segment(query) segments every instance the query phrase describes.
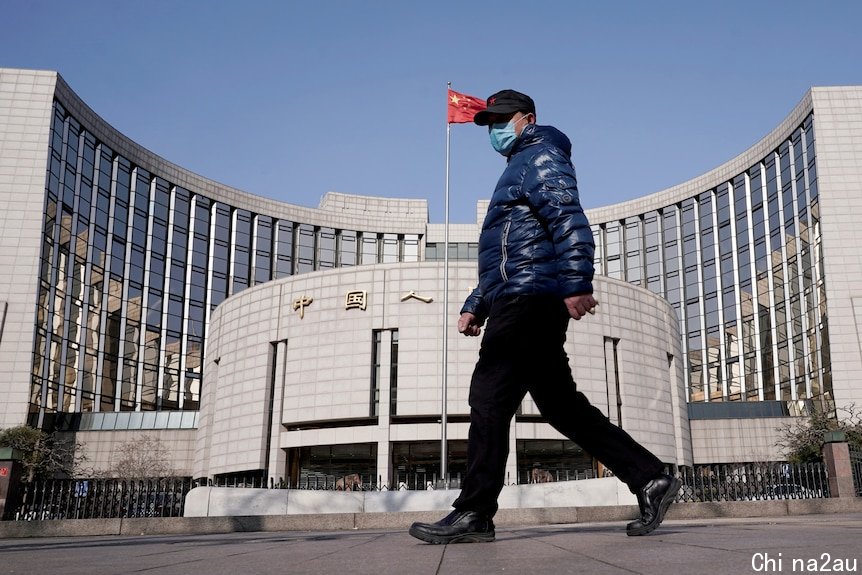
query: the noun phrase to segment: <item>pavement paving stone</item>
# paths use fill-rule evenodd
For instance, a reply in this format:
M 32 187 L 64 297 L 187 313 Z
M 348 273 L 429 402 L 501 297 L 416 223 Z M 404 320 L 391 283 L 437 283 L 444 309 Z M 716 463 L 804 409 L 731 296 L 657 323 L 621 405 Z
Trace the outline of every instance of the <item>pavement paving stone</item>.
M 0 575 L 60 574 L 65 575 L 236 575 L 241 574 L 434 575 L 534 573 L 608 575 L 664 575 L 680 573 L 706 573 L 713 575 L 823 573 L 862 573 L 862 513 L 750 519 L 669 520 L 650 537 L 626 537 L 623 522 L 498 528 L 495 543 L 448 545 L 428 545 L 409 536 L 404 530 L 357 530 L 301 532 L 238 532 L 225 534 L 55 537 L 0 540 Z

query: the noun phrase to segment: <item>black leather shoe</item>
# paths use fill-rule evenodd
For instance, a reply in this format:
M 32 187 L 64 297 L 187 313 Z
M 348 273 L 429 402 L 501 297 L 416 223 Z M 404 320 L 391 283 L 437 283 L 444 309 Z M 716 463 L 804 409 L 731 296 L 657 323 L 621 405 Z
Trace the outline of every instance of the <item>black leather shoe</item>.
M 413 523 L 409 530 L 410 535 L 429 543 L 437 544 L 480 542 L 491 542 L 495 540 L 495 528 L 492 520 L 486 516 L 477 512 L 455 510 L 443 519 L 435 523 Z
M 627 535 L 632 536 L 646 535 L 656 529 L 662 522 L 667 509 L 673 501 L 681 486 L 681 481 L 677 478 L 663 474 L 649 482 L 637 493 L 637 497 L 642 517 L 627 524 Z

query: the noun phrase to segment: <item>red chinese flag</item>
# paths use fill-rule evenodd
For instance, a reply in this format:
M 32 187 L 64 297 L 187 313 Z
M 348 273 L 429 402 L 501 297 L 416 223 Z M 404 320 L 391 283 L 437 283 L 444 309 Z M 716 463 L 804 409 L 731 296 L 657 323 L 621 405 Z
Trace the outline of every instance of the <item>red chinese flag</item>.
M 484 100 L 479 98 L 454 91 L 450 89 L 448 91 L 448 123 L 468 123 L 473 121 L 473 117 L 478 112 L 486 109 L 486 104 Z

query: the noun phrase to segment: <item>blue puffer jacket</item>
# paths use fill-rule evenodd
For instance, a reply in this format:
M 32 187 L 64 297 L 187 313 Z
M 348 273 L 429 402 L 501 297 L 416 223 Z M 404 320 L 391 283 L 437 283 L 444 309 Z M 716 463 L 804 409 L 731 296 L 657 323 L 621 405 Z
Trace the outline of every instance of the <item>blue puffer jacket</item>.
M 500 178 L 491 199 L 481 232 L 479 244 L 479 285 L 467 299 L 461 311 L 475 313 L 480 323 L 484 321 L 494 299 L 503 295 L 556 295 L 562 297 L 577 294 L 592 293 L 594 242 L 589 224 L 580 204 L 575 173 L 571 160 L 571 143 L 563 133 L 552 126 L 527 125 L 514 144 L 507 166 Z

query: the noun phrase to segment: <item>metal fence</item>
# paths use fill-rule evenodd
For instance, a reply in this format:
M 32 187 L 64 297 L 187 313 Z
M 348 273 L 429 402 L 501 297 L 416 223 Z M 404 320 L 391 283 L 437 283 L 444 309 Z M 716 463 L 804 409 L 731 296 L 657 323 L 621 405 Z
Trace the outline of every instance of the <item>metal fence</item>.
M 267 483 L 266 479 L 256 474 L 247 476 L 239 475 L 232 475 L 228 477 L 216 477 L 208 481 L 208 485 L 218 487 L 254 488 L 316 490 L 377 491 L 400 490 L 421 490 L 441 488 L 437 475 L 428 473 L 397 473 L 389 483 L 382 482 L 382 476 L 369 474 L 354 474 L 340 475 L 320 473 L 304 473 L 299 477 L 298 482 L 291 486 L 283 479 L 276 481 L 271 480 Z M 454 489 L 460 487 L 460 473 L 448 482 L 447 487 Z
M 850 458 L 855 492 L 856 496 L 862 496 L 862 450 L 856 447 L 852 444 L 850 444 Z
M 683 483 L 676 500 L 682 502 L 775 500 L 780 499 L 812 499 L 829 497 L 828 479 L 825 465 L 821 463 L 798 464 L 782 463 L 763 463 L 759 464 L 719 465 L 687 467 L 680 468 L 678 474 Z
M 25 484 L 20 504 L 13 515 L 15 520 L 69 519 L 145 517 L 179 517 L 183 515 L 186 494 L 197 485 L 191 478 L 156 478 L 152 479 L 60 479 L 37 481 Z M 829 497 L 827 473 L 824 464 L 763 463 L 756 464 L 720 465 L 680 467 L 677 474 L 684 483 L 676 500 L 682 502 L 771 500 L 784 499 L 808 499 Z M 384 484 L 380 476 L 353 474 L 342 476 L 319 474 L 303 474 L 294 489 L 370 491 L 435 489 L 441 487 L 436 475 L 411 473 L 395 475 L 390 483 Z M 259 474 L 246 477 L 235 476 L 210 480 L 208 484 L 213 486 L 282 489 L 289 487 L 284 481 L 267 483 Z M 856 495 L 862 495 L 862 451 L 850 450 Z M 461 477 L 457 476 L 449 481 L 448 488 L 459 488 Z
M 21 503 L 15 513 L 14 520 L 75 519 L 140 517 L 179 517 L 183 515 L 185 497 L 194 485 L 191 478 L 154 478 L 132 480 L 110 479 L 58 479 L 34 481 L 25 485 Z
M 247 475 L 237 474 L 233 474 L 227 477 L 217 477 L 207 480 L 207 486 L 223 487 L 246 488 L 280 488 L 283 486 L 270 482 L 268 485 L 266 479 L 259 474 Z
M 283 478 L 278 481 L 267 481 L 258 474 L 222 476 L 208 479 L 208 486 L 222 487 L 319 490 L 383 491 L 398 490 L 409 490 L 460 489 L 462 477 L 460 473 L 453 475 L 444 483 L 437 473 L 425 472 L 400 472 L 394 473 L 389 482 L 384 482 L 381 475 L 359 473 L 342 475 L 317 472 L 303 472 L 294 484 L 290 485 Z M 504 485 L 575 480 L 593 478 L 592 472 L 580 472 L 572 470 L 554 470 L 549 471 L 546 479 L 537 480 L 531 476 L 530 470 L 522 470 L 515 478 L 507 474 Z
M 676 501 L 685 502 L 724 501 L 742 501 L 826 498 L 830 496 L 825 465 L 821 463 L 801 464 L 779 463 L 747 464 L 680 467 L 677 473 L 683 484 Z M 258 476 L 218 478 L 209 481 L 209 485 L 224 487 L 245 487 L 279 489 L 372 491 L 439 489 L 445 487 L 455 489 L 460 488 L 461 478 L 459 474 L 444 485 L 435 474 L 417 473 L 396 473 L 387 484 L 382 482 L 382 477 L 369 474 L 350 474 L 342 476 L 322 473 L 303 473 L 296 484 L 289 486 L 284 480 L 268 483 Z M 539 481 L 524 473 L 519 483 L 589 479 L 591 474 L 549 474 L 547 478 Z M 855 467 L 858 471 L 854 477 L 862 477 L 862 461 L 858 460 Z M 508 476 L 505 485 L 514 484 Z

